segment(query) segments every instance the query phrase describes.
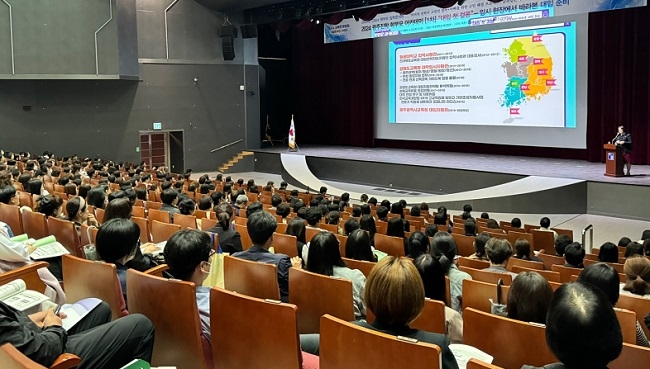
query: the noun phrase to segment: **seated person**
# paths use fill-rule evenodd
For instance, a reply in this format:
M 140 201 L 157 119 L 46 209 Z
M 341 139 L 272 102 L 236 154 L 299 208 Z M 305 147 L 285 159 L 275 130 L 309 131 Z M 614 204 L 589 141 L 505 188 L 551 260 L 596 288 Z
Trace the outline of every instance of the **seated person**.
M 389 236 L 400 238 L 403 240 L 405 254 L 409 253 L 408 252 L 408 239 L 405 237 L 404 224 L 401 218 L 392 218 L 388 220 L 386 235 Z
M 606 242 L 599 248 L 598 259 L 599 262 L 614 263 L 618 263 L 618 255 L 619 255 L 617 246 L 611 242 Z
M 376 210 L 377 220 L 387 222 L 388 220 L 387 218 L 389 211 L 388 207 L 382 206 L 381 206 Z
M 487 261 L 487 257 L 485 251 L 485 244 L 490 240 L 491 236 L 488 233 L 484 232 L 476 236 L 475 240 L 473 244 L 475 251 L 475 253 L 469 256 L 470 259 Z
M 446 284 L 444 271 L 438 260 L 426 252 L 415 258 L 413 262 L 419 273 L 424 285 L 425 297 L 433 300 L 440 301 L 444 303 L 446 299 Z M 445 306 L 444 310 L 446 326 L 446 332 L 450 339 L 451 343 L 463 343 L 463 320 L 461 314 L 447 306 Z
M 532 322 L 542 324 L 546 324 L 546 317 L 553 295 L 553 289 L 547 280 L 537 272 L 522 272 L 513 281 L 508 293 L 507 308 L 507 317 L 526 322 Z
M 508 274 L 512 276 L 513 280 L 517 277 L 516 273 L 509 272 L 506 268 L 509 260 L 513 253 L 513 250 L 511 245 L 506 239 L 492 238 L 486 243 L 485 249 L 487 257 L 490 262 L 490 267 L 483 269 L 485 271 Z
M 618 245 L 618 246 L 622 247 L 626 247 L 630 242 L 632 242 L 630 238 L 628 237 L 623 237 L 619 240 Z
M 457 369 L 458 365 L 454 356 L 449 347 L 449 338 L 445 335 L 412 329 L 408 326 L 423 312 L 425 298 L 423 282 L 417 269 L 411 261 L 405 258 L 396 258 L 392 256 L 387 256 L 378 262 L 371 272 L 367 280 L 364 294 L 367 307 L 377 318 L 370 324 L 364 321 L 355 321 L 357 325 L 387 334 L 412 338 L 420 341 L 437 345 L 441 351 L 440 355 L 443 369 Z
M 344 234 L 345 236 L 349 236 L 354 230 L 359 229 L 360 229 L 360 225 L 358 220 L 354 218 L 349 218 L 344 224 Z
M 583 247 L 577 242 L 573 242 L 566 247 L 564 255 L 565 261 L 564 266 L 568 267 L 579 268 L 584 268 L 583 262 L 586 253 Z
M 624 271 L 626 275 L 626 280 L 621 292 L 622 293 L 636 295 L 645 298 L 650 298 L 650 260 L 644 257 L 640 258 L 631 258 L 626 261 L 624 265 Z
M 352 281 L 352 290 L 355 319 L 361 319 L 365 318 L 366 312 L 363 299 L 364 290 L 366 278 L 360 270 L 349 268 L 341 258 L 339 248 L 339 242 L 333 233 L 325 231 L 321 231 L 314 236 L 310 243 L 308 260 L 305 267 L 307 271 L 327 276 L 332 276 Z
M 175 278 L 185 281 L 194 283 L 196 287 L 196 298 L 202 329 L 202 334 L 211 342 L 210 319 L 210 288 L 202 285 L 210 271 L 210 258 L 214 252 L 212 249 L 212 242 L 210 237 L 207 233 L 196 230 L 186 229 L 177 232 L 172 235 L 167 242 L 164 251 L 165 259 L 170 269 L 169 272 Z
M 540 221 L 540 226 L 539 230 L 542 230 L 552 232 L 554 235 L 554 240 L 557 240 L 558 236 L 557 232 L 553 230 L 550 229 L 551 222 L 549 218 L 547 217 L 542 217 Z
M 233 209 L 231 205 L 227 203 L 221 203 L 214 207 L 215 216 L 218 221 L 216 226 L 207 230 L 207 232 L 218 234 L 219 247 L 221 248 L 222 252 L 231 254 L 242 251 L 243 249 L 241 242 L 241 235 L 231 227 L 231 220 L 233 217 Z
M 474 237 L 477 235 L 477 226 L 473 219 L 466 219 L 464 223 L 464 232 L 465 236 L 469 236 Z
M 580 282 L 591 284 L 601 290 L 606 296 L 615 310 L 620 294 L 620 280 L 618 272 L 612 267 L 602 262 L 587 266 L 580 274 L 578 280 Z M 641 346 L 648 347 L 650 344 L 638 320 L 636 320 L 636 345 Z
M 96 245 L 98 256 L 105 262 L 115 264 L 117 273 L 121 286 L 125 301 L 126 301 L 126 272 L 129 267 L 129 262 L 135 259 L 137 251 L 140 247 L 139 239 L 140 235 L 140 229 L 138 225 L 132 221 L 127 219 L 115 218 L 104 223 L 98 230 L 96 241 Z M 151 244 L 145 253 L 150 253 L 160 250 L 155 244 Z M 149 269 L 149 265 L 139 269 L 134 266 L 135 269 L 143 272 Z
M 348 237 L 345 247 L 345 258 L 371 262 L 377 262 L 377 256 L 373 253 L 370 236 L 366 231 L 359 229 L 355 229 Z
M 35 210 L 36 211 L 45 215 L 46 218 L 52 216 L 59 219 L 62 215 L 62 211 L 63 199 L 56 195 L 45 195 L 41 196 L 37 199 Z
M 99 225 L 93 214 L 90 213 L 87 208 L 86 202 L 83 198 L 79 197 L 75 197 L 67 201 L 66 207 L 67 215 L 67 219 L 74 222 L 77 232 L 81 232 L 81 226 L 85 225 L 98 227 Z
M 233 205 L 233 207 L 236 216 L 240 216 L 240 211 L 245 211 L 249 201 L 248 197 L 244 194 L 238 194 L 240 195 L 236 195 L 236 199 Z
M 622 337 L 621 328 L 615 313 L 603 292 L 589 284 L 580 282 L 563 284 L 554 294 L 546 321 L 546 339 L 549 349 L 562 363 L 547 365 L 543 368 L 566 369 L 606 368 L 608 364 L 619 356 L 622 350 Z M 531 366 L 523 366 L 522 369 L 536 369 Z
M 487 222 L 487 228 L 494 232 L 501 233 L 506 233 L 505 231 L 501 229 L 497 221 L 493 219 L 488 219 Z
M 529 241 L 523 238 L 520 238 L 516 240 L 514 245 L 515 253 L 512 257 L 523 260 L 539 262 L 544 262 L 540 258 L 536 257 L 531 251 L 531 247 Z
M 559 256 L 564 256 L 565 249 L 568 245 L 572 243 L 572 241 L 570 237 L 566 235 L 558 235 L 558 236 L 555 241 L 555 247 L 556 255 Z
M 446 232 L 437 232 L 433 238 L 431 245 L 431 255 L 438 260 L 442 267 L 444 272 L 450 278 L 450 286 L 451 308 L 461 313 L 462 305 L 462 282 L 466 279 L 472 279 L 470 275 L 463 271 L 459 270 L 454 262 L 457 252 L 457 246 L 452 236 Z
M 511 221 L 511 228 L 516 229 L 522 228 L 522 224 L 520 219 L 518 218 L 513 218 Z
M 166 189 L 160 194 L 160 198 L 162 203 L 160 210 L 170 212 L 170 221 L 173 221 L 173 214 L 181 212 L 176 206 L 178 199 L 178 192 L 171 188 Z
M 636 242 L 630 242 L 625 248 L 624 257 L 627 259 L 633 257 L 645 256 L 643 245 Z
M 288 280 L 289 268 L 294 267 L 301 267 L 302 261 L 298 256 L 290 259 L 287 255 L 281 254 L 272 254 L 267 250 L 273 245 L 273 234 L 277 228 L 277 223 L 274 217 L 268 212 L 263 211 L 252 214 L 247 220 L 247 230 L 253 244 L 250 248 L 244 251 L 235 253 L 232 256 L 246 260 L 274 264 L 277 266 L 277 272 L 281 298 L 282 302 L 288 302 Z
M 305 248 L 307 242 L 306 239 L 306 228 L 305 223 L 302 219 L 298 218 L 293 218 L 289 223 L 286 230 L 285 234 L 295 236 L 297 239 L 297 247 L 298 255 L 302 257 L 303 253 L 303 249 Z
M 111 311 L 109 305 L 103 302 L 92 310 L 88 315 L 67 332 L 62 326 L 62 320 L 66 314 L 55 315 L 52 309 L 29 315 L 14 309 L 0 301 L 0 343 L 10 343 L 32 360 L 48 368 L 60 354 L 69 353 L 79 356 L 82 362 L 77 369 L 109 369 L 120 368 L 135 359 L 151 362 L 154 340 L 154 326 L 148 318 L 140 314 L 132 314 L 111 322 Z
M 179 213 L 183 215 L 194 216 L 196 209 L 196 203 L 193 199 L 189 198 L 184 198 L 179 200 L 177 206 Z M 201 224 L 202 222 L 200 218 L 196 218 L 196 224 L 198 229 L 201 229 Z
M 428 224 L 425 228 L 425 234 L 429 237 L 434 237 L 435 235 L 438 231 L 438 226 L 434 224 Z
M 408 250 L 407 257 L 413 259 L 425 253 L 430 253 L 430 242 L 428 237 L 423 233 L 419 231 L 414 231 L 411 235 L 408 240 Z
M 286 203 L 282 203 L 278 205 L 276 210 L 276 214 L 282 218 L 282 223 L 286 224 L 287 222 L 287 216 L 290 214 L 291 210 L 290 205 Z

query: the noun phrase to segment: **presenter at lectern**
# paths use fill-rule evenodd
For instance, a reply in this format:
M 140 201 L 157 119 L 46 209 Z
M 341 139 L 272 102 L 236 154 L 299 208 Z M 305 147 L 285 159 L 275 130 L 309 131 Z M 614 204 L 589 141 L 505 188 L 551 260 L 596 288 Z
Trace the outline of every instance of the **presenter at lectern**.
M 621 146 L 623 150 L 623 156 L 625 160 L 626 170 L 626 176 L 630 176 L 631 162 L 632 139 L 631 134 L 626 132 L 624 126 L 618 126 L 618 133 L 612 141 L 612 145 L 613 144 L 617 146 Z

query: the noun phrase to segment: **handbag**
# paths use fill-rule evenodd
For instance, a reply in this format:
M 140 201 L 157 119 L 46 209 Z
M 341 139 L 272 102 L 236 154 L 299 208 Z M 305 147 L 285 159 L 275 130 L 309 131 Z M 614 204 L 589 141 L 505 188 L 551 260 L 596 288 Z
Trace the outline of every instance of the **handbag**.
M 506 317 L 507 315 L 507 305 L 502 303 L 502 292 L 503 280 L 499 279 L 496 286 L 497 292 L 497 302 L 493 301 L 493 299 L 489 299 L 491 306 L 491 313 L 495 315 Z

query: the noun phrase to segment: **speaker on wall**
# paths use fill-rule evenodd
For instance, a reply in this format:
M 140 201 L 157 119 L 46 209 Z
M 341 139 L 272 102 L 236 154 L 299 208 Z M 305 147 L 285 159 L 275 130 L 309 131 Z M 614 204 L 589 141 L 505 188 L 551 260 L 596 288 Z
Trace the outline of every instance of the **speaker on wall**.
M 251 38 L 255 38 L 258 36 L 257 31 L 257 26 L 254 24 L 246 24 L 240 26 L 241 30 L 242 38 L 246 39 Z
M 234 60 L 235 58 L 235 54 L 233 38 L 231 37 L 221 37 L 222 52 L 224 60 Z
M 221 26 L 220 25 L 219 33 L 220 37 L 226 37 L 237 38 L 237 28 L 231 24 L 225 24 Z

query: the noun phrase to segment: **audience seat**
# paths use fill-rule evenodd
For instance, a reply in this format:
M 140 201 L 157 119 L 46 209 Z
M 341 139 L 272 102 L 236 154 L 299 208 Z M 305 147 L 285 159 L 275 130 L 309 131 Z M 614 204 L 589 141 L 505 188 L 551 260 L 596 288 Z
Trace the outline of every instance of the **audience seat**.
M 462 257 L 468 257 L 474 254 L 475 250 L 474 245 L 475 237 L 465 235 L 461 233 L 462 234 L 451 234 L 457 246 L 457 254 Z
M 157 210 L 161 209 L 162 205 L 162 203 L 157 201 L 152 201 L 151 198 L 149 202 L 148 200 L 145 205 L 146 209 L 149 211 L 153 210 Z M 155 192 L 151 192 L 148 194 L 155 194 Z
M 547 281 L 557 283 L 561 283 L 560 273 L 558 272 L 547 270 L 540 270 L 532 269 L 520 266 L 514 265 L 511 271 L 518 274 L 522 272 L 536 272 L 543 276 Z
M 624 263 L 605 263 L 608 265 L 612 267 L 619 273 L 624 273 Z M 584 266 L 586 267 L 592 264 L 598 263 L 598 261 L 596 260 L 588 260 L 585 258 L 584 262 Z M 625 280 L 620 281 L 624 283 Z
M 346 255 L 345 251 L 348 237 L 343 235 L 335 234 L 336 237 L 339 242 L 339 248 L 340 254 L 342 257 Z
M 196 211 L 195 209 L 195 215 L 197 219 L 211 219 L 211 211 L 206 211 L 197 209 Z
M 534 239 L 532 234 L 512 231 L 512 232 L 508 233 L 507 238 L 511 245 L 514 247 L 516 240 L 521 238 L 525 239 L 529 242 L 531 249 L 531 253 L 533 249 L 534 250 L 538 250 L 534 242 Z
M 9 343 L 0 346 L 0 366 L 4 369 L 45 369 L 47 368 L 33 361 L 23 354 Z M 77 367 L 80 363 L 81 359 L 75 355 L 66 353 L 64 353 L 58 357 L 55 361 L 49 368 L 52 369 L 65 369 Z
M 559 235 L 565 235 L 569 237 L 572 241 L 574 239 L 573 236 L 573 230 L 568 229 L 552 228 L 550 229 L 553 230 Z
M 253 297 L 264 299 L 280 300 L 280 295 L 277 274 L 277 266 L 273 264 L 268 264 L 245 260 L 230 256 L 224 256 L 224 289 Z
M 99 224 L 100 224 L 104 223 L 105 211 L 105 209 L 100 208 L 96 208 L 94 211 L 94 215 Z
M 190 228 L 191 229 L 197 229 L 197 218 L 192 215 L 174 214 L 173 224 L 179 225 L 182 229 Z
M 309 226 L 308 225 L 305 229 L 305 236 L 307 243 L 311 242 L 311 241 L 314 236 L 322 231 L 320 228 L 313 228 Z
M 629 310 L 635 312 L 638 320 L 640 324 L 643 328 L 647 337 L 650 337 L 650 332 L 644 323 L 644 317 L 650 313 L 650 300 L 639 296 L 634 296 L 626 294 L 621 294 L 617 303 L 616 307 Z
M 318 333 L 319 329 L 320 317 L 325 314 L 330 314 L 341 319 L 351 321 L 355 319 L 352 292 L 352 282 L 348 280 L 335 277 L 331 277 L 309 272 L 301 269 L 291 268 L 289 272 L 289 302 L 298 306 L 298 328 L 300 333 Z
M 156 221 L 164 223 L 171 223 L 170 220 L 170 213 L 166 211 L 162 210 L 150 209 L 148 212 L 148 217 L 147 217 L 149 224 L 149 228 L 153 230 L 153 221 Z
M 619 357 L 608 365 L 608 369 L 646 369 L 650 360 L 650 348 L 635 345 L 624 342 L 622 351 Z
M 132 209 L 132 216 L 135 217 L 145 218 L 146 216 L 145 212 L 145 208 L 141 206 L 133 206 Z
M 482 270 L 466 267 L 461 266 L 459 269 L 469 274 L 475 280 L 496 284 L 499 280 L 503 280 L 504 285 L 510 285 L 512 282 L 513 276 L 507 273 L 501 273 L 489 271 Z
M 320 369 L 339 369 L 344 368 L 367 369 L 391 369 L 398 368 L 421 369 L 440 369 L 442 366 L 439 346 L 427 343 L 406 341 L 394 336 L 361 327 L 326 314 L 321 319 L 320 352 Z
M 505 369 L 491 364 L 486 363 L 474 358 L 471 358 L 467 363 L 466 369 Z
M 542 230 L 533 229 L 531 232 L 534 242 L 534 250 L 540 251 L 538 250 L 544 249 L 546 253 L 555 254 L 555 241 L 554 234 L 548 231 Z M 531 253 L 533 248 L 531 243 Z
M 23 229 L 22 221 L 22 217 L 20 211 L 20 207 L 18 206 L 0 203 L 0 220 L 8 225 L 11 229 L 14 235 L 20 235 L 25 233 Z
M 290 217 L 287 217 L 287 223 L 283 223 L 279 222 L 278 223 L 276 231 L 277 233 L 286 234 L 286 229 L 287 231 L 289 220 L 290 222 Z
M 532 261 L 528 260 L 524 260 L 513 257 L 511 257 L 507 265 L 506 269 L 509 271 L 513 271 L 513 266 L 518 266 L 530 269 L 540 270 L 544 270 L 544 264 L 541 262 Z
M 298 256 L 297 243 L 297 237 L 290 235 L 282 234 L 275 232 L 273 236 L 273 246 L 275 254 L 284 254 L 290 257 L 294 257 Z
M 564 266 L 562 265 L 552 265 L 551 270 L 557 272 L 561 273 L 560 274 L 561 283 L 569 283 L 571 280 L 571 276 L 574 275 L 580 275 L 583 269 Z
M 245 225 L 234 224 L 234 230 L 238 232 L 240 234 L 241 242 L 243 250 L 246 250 L 252 246 L 252 241 Z
M 33 290 L 42 293 L 45 291 L 46 287 L 45 283 L 40 278 L 37 271 L 42 268 L 46 268 L 50 265 L 46 262 L 38 261 L 31 264 L 15 269 L 6 272 L 0 273 L 0 286 L 1 286 L 17 279 L 21 279 L 25 282 L 27 290 Z
M 70 254 L 85 258 L 85 254 L 77 231 L 73 222 L 51 216 L 47 220 L 48 229 L 51 235 L 55 236 L 56 240 L 67 249 Z
M 127 315 L 125 302 L 121 288 L 120 282 L 117 276 L 115 265 L 98 261 L 90 261 L 70 255 L 64 255 L 62 258 L 62 268 L 66 297 L 68 301 L 75 302 L 86 298 L 93 297 L 99 298 L 105 302 L 110 306 L 113 320 L 117 319 L 123 316 Z
M 476 269 L 484 269 L 490 267 L 490 265 L 489 261 L 475 259 L 471 259 L 467 257 L 462 257 L 458 259 L 457 265 L 459 266 L 468 267 Z
M 491 305 L 489 299 L 492 299 L 494 303 L 498 303 L 497 296 L 497 287 L 496 283 L 489 283 L 475 280 L 465 279 L 462 284 L 462 304 L 463 308 L 470 308 L 489 313 L 491 312 Z M 507 302 L 507 298 L 509 287 L 505 285 L 500 287 L 502 292 L 501 303 L 505 305 Z
M 361 271 L 366 277 L 368 277 L 372 269 L 377 264 L 374 262 L 372 262 L 356 260 L 347 258 L 342 258 L 349 268 L 353 269 L 357 269 Z
M 558 361 L 548 348 L 545 337 L 545 327 L 542 325 L 523 322 L 502 317 L 470 308 L 465 308 L 463 315 L 464 322 L 463 339 L 465 344 L 478 348 L 494 357 L 494 364 L 506 368 L 520 368 L 524 365 L 541 366 Z
M 144 218 L 137 217 L 133 217 L 130 219 L 134 222 L 139 226 L 140 230 L 140 240 L 141 244 L 148 243 L 146 242 L 151 242 L 152 238 L 151 239 L 151 234 L 149 226 L 149 222 Z
M 216 227 L 218 221 L 214 219 L 207 218 L 203 218 L 201 222 L 201 230 L 206 231 L 212 228 Z
M 546 270 L 551 270 L 551 266 L 554 265 L 562 265 L 566 262 L 565 261 L 563 257 L 551 254 L 544 253 L 540 253 L 537 255 L 543 262 L 544 266 Z
M 44 214 L 36 212 L 26 211 L 22 213 L 22 217 L 23 227 L 24 231 L 30 238 L 39 239 L 49 236 L 46 218 Z
M 152 232 L 152 242 L 157 243 L 161 242 L 166 241 L 175 233 L 181 229 L 180 225 L 165 223 L 155 220 L 152 223 L 151 234 Z
M 239 217 L 235 217 L 234 221 L 236 225 L 239 225 L 246 226 L 247 222 L 247 218 L 246 217 L 238 216 Z
M 297 327 L 297 309 L 295 305 L 281 303 L 277 301 L 260 299 L 212 287 L 210 299 L 211 311 L 219 314 L 211 314 L 212 352 L 215 369 L 248 369 L 252 368 L 285 369 L 317 368 L 317 359 L 312 355 L 302 354 Z M 303 360 L 303 356 L 310 356 L 313 362 L 310 366 Z
M 207 369 L 212 367 L 209 345 L 202 337 L 201 328 L 195 293 L 196 289 L 194 283 L 171 279 L 160 278 L 130 269 L 127 272 L 127 293 L 130 312 L 146 315 L 154 323 L 155 333 L 152 366 L 159 366 L 166 365 L 175 366 L 179 369 Z
M 397 237 L 393 237 L 382 234 L 376 233 L 374 237 L 375 248 L 388 254 L 389 255 L 397 257 L 401 257 L 405 256 L 404 243 L 404 239 Z
M 624 342 L 632 344 L 636 344 L 636 327 L 637 315 L 635 312 L 625 309 L 617 308 L 614 309 L 620 325 Z
M 536 225 L 524 224 L 524 228 L 526 233 L 532 233 L 530 232 L 534 229 L 538 229 L 542 227 L 538 225 Z
M 21 207 L 26 206 L 30 208 L 31 209 L 35 209 L 36 205 L 33 201 L 31 193 L 23 191 L 19 191 L 17 194 L 19 197 L 19 203 Z
M 330 224 L 322 223 L 318 225 L 321 230 L 328 231 L 334 234 L 338 234 L 338 225 L 334 224 Z

